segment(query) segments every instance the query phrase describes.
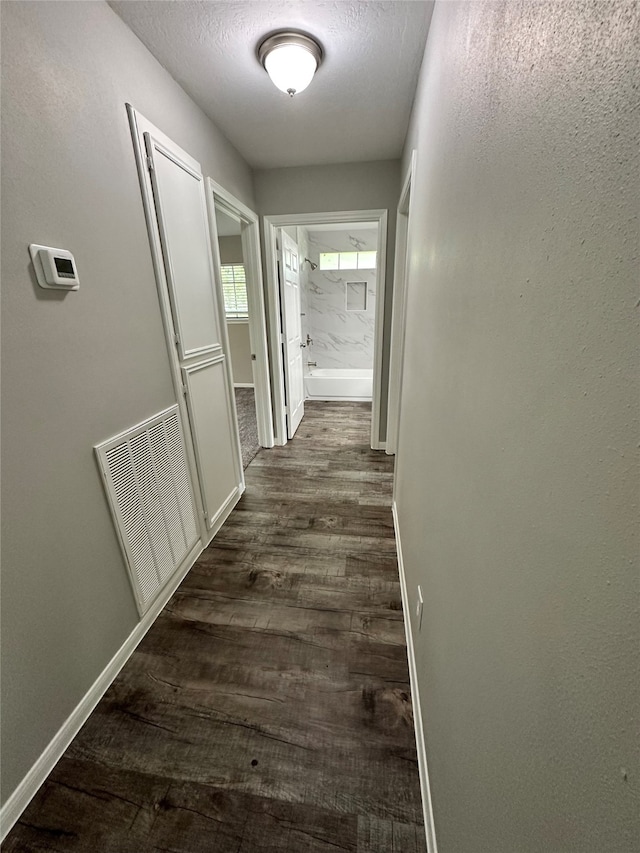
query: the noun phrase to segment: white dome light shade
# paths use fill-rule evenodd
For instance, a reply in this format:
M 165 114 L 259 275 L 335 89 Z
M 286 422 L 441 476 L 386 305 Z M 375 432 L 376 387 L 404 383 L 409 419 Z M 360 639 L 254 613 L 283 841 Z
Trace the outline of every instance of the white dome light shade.
M 266 70 L 275 86 L 282 91 L 291 95 L 301 92 L 309 85 L 317 68 L 317 63 L 314 57 L 305 48 L 294 45 L 285 45 L 274 49 L 266 56 L 264 64 Z
M 264 40 L 258 49 L 258 57 L 276 87 L 291 96 L 302 91 L 307 88 L 322 60 L 322 50 L 320 46 L 314 39 L 301 33 L 281 32 L 273 35 Z

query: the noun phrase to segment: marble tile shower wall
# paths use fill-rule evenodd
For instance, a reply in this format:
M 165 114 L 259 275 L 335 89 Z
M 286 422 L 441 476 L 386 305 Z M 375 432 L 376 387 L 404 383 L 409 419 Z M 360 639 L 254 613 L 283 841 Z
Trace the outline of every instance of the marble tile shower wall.
M 359 229 L 350 231 L 308 231 L 309 258 L 319 266 L 309 273 L 306 301 L 306 324 L 313 343 L 308 351 L 307 359 L 317 363 L 318 368 L 372 368 L 374 363 L 376 270 L 320 270 L 319 263 L 319 252 L 376 251 L 377 229 Z M 358 311 L 347 310 L 346 305 L 347 282 L 366 282 L 367 297 L 366 310 Z

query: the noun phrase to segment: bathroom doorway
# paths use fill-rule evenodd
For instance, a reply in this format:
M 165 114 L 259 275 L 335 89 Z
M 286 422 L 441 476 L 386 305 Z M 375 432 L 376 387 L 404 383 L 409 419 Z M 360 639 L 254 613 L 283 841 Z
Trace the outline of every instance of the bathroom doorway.
M 305 400 L 372 402 L 371 447 L 378 450 L 384 446 L 380 439 L 381 364 L 385 269 L 386 211 L 353 211 L 347 212 L 265 217 L 265 237 L 271 342 L 275 344 L 271 351 L 275 408 L 276 443 L 285 443 L 287 434 L 288 401 L 287 376 L 280 343 L 288 306 L 282 297 L 277 262 L 283 242 L 293 240 L 297 246 L 300 269 L 300 304 Z

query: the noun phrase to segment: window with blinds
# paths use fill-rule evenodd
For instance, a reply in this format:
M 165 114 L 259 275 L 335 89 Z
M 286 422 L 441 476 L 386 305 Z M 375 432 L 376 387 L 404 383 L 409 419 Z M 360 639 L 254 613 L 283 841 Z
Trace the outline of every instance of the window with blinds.
M 242 264 L 221 264 L 221 276 L 224 296 L 225 312 L 227 318 L 248 318 L 248 304 L 246 286 L 245 268 Z

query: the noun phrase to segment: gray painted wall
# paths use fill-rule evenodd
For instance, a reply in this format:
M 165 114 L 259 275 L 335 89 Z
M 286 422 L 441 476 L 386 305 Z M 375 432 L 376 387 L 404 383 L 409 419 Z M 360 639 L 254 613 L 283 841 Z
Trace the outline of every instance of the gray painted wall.
M 93 456 L 92 446 L 175 402 L 124 102 L 128 101 L 201 162 L 204 171 L 253 208 L 251 172 L 239 155 L 104 2 L 12 2 L 2 8 L 2 320 L 3 387 L 2 434 L 3 575 L 2 580 L 2 788 L 5 801 L 137 623 L 138 617 Z M 74 251 L 81 283 L 78 293 L 44 292 L 34 282 L 27 248 L 31 241 Z
M 229 339 L 230 355 L 234 383 L 253 383 L 253 375 L 251 357 L 251 348 L 248 321 L 227 322 L 227 330 Z M 226 264 L 243 264 L 242 237 L 238 236 L 218 237 L 221 263 Z
M 243 263 L 242 237 L 240 235 L 236 236 L 232 236 L 218 237 L 218 241 L 220 253 L 220 259 L 222 264 L 239 264 Z
M 229 339 L 230 355 L 232 366 L 233 379 L 234 383 L 249 384 L 253 384 L 253 376 L 251 356 L 251 347 L 248 321 L 243 322 L 239 321 L 227 322 L 227 330 Z
M 257 212 L 262 215 L 270 215 L 388 208 L 387 265 L 385 300 L 385 320 L 383 332 L 382 395 L 380 414 L 380 440 L 385 440 L 388 386 L 389 348 L 392 300 L 396 213 L 400 189 L 400 162 L 395 160 L 306 167 L 297 167 L 259 170 L 254 173 Z
M 417 147 L 417 174 L 413 191 L 406 355 L 397 464 L 400 530 L 412 614 L 420 582 L 425 600 L 421 633 L 413 626 L 439 853 L 633 853 L 640 842 L 638 711 L 639 617 L 637 418 L 638 413 L 637 332 L 639 141 L 638 109 L 640 6 L 620 3 L 437 3 L 433 18 L 407 150 Z

